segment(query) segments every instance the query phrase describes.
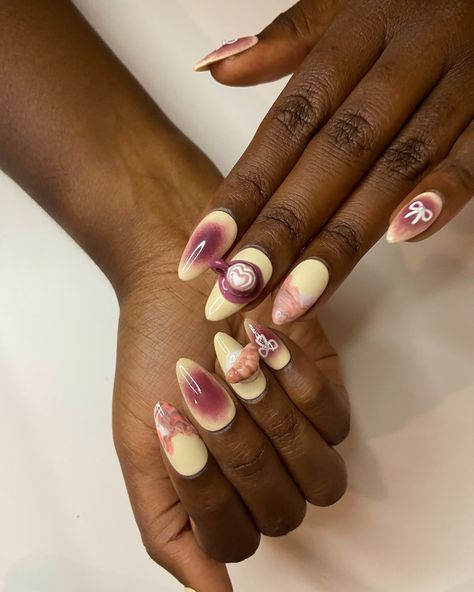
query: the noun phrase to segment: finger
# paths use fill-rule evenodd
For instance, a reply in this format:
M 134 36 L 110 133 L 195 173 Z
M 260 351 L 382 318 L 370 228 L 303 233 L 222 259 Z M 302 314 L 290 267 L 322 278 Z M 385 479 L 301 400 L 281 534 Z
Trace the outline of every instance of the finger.
M 165 462 L 175 489 L 192 522 L 195 535 L 202 548 L 213 558 L 221 562 L 234 562 L 243 560 L 254 553 L 259 543 L 259 534 L 240 498 L 230 484 L 224 477 L 213 459 L 209 458 L 206 447 L 193 426 L 176 408 L 167 403 L 159 403 L 154 411 L 157 431 L 165 456 Z
M 241 86 L 253 85 L 278 79 L 295 71 L 313 47 L 319 41 L 339 10 L 342 3 L 341 0 L 318 1 L 310 0 L 302 0 L 280 15 L 258 35 L 258 43 L 248 50 L 241 52 L 229 59 L 224 59 L 214 52 L 204 60 L 206 68 L 210 67 L 212 75 L 216 80 L 224 84 Z
M 465 77 L 454 71 L 445 76 L 418 109 L 393 142 L 374 165 L 364 180 L 332 217 L 324 228 L 304 250 L 290 273 L 277 291 L 272 312 L 273 321 L 279 325 L 299 318 L 309 310 L 315 315 L 320 305 L 328 300 L 361 258 L 385 232 L 390 214 L 413 188 L 424 173 L 437 165 L 446 155 L 455 141 L 472 117 L 472 102 L 459 99 L 465 86 Z
M 263 372 L 259 369 L 257 348 L 251 345 L 244 348 L 235 339 L 224 333 L 218 333 L 215 338 L 216 353 L 220 362 L 227 370 L 227 376 L 233 376 L 234 372 L 240 376 L 247 377 L 245 382 L 232 383 L 231 386 L 240 397 L 248 413 L 267 436 L 307 500 L 314 505 L 326 506 L 336 502 L 344 493 L 346 485 L 346 472 L 342 459 L 328 444 L 320 434 L 287 395 L 282 387 L 269 370 Z M 294 378 L 296 373 L 290 371 L 289 383 Z M 292 394 L 300 393 L 296 387 Z M 263 382 L 263 392 L 260 384 L 254 385 Z M 286 368 L 293 367 L 291 362 Z M 252 358 L 254 352 L 257 359 Z M 245 393 L 241 390 L 245 387 Z
M 386 237 L 389 242 L 414 241 L 424 240 L 445 226 L 474 196 L 474 123 L 471 122 L 466 131 L 462 134 L 445 160 L 438 165 L 435 170 L 428 174 L 400 206 L 394 215 Z
M 272 278 L 267 285 L 267 289 L 274 287 L 304 246 L 326 223 L 397 132 L 426 93 L 439 78 L 439 65 L 428 61 L 422 73 L 414 70 L 409 62 L 408 48 L 398 46 L 388 50 L 328 123 L 309 144 L 299 161 L 263 209 L 240 243 L 240 249 L 250 244 L 267 254 L 272 266 Z M 218 285 L 210 295 L 206 311 L 207 319 L 218 320 L 236 312 L 237 305 L 228 298 L 222 299 L 223 292 Z M 266 295 L 265 289 L 259 298 Z
M 276 378 L 291 400 L 312 423 L 329 444 L 336 444 L 342 441 L 348 434 L 350 423 L 350 411 L 347 395 L 344 389 L 338 388 L 328 382 L 316 366 L 293 341 L 274 331 L 258 322 L 247 318 L 244 322 L 245 330 L 249 338 L 257 347 L 259 355 L 272 370 Z
M 154 429 L 137 421 L 132 439 L 128 425 L 122 425 L 119 414 L 114 413 L 114 440 L 132 506 L 145 548 L 152 559 L 175 577 L 185 586 L 189 586 L 197 592 L 205 591 L 214 592 L 232 592 L 232 586 L 225 565 L 213 559 L 202 550 L 189 526 L 189 517 L 179 500 L 161 458 L 159 442 Z M 136 442 L 140 442 L 140 451 L 136 450 Z
M 235 258 L 252 268 L 256 277 L 255 286 L 244 299 L 233 298 L 239 288 L 231 284 L 232 275 L 227 275 L 226 284 L 231 290 L 224 292 L 221 280 L 217 282 L 207 301 L 205 312 L 208 320 L 221 320 L 242 309 L 241 301 L 254 305 L 274 287 L 312 236 L 321 229 L 370 167 L 427 92 L 439 78 L 442 64 L 426 58 L 421 73 L 413 68 L 410 62 L 412 54 L 403 43 L 389 48 L 331 119 L 310 143 L 297 163 L 256 219 L 237 247 L 239 251 Z M 264 263 L 258 263 L 262 253 L 266 253 Z M 229 273 L 235 273 L 233 265 Z M 249 254 L 248 244 L 253 248 Z
M 349 9 L 336 18 L 333 25 L 305 61 L 300 71 L 294 76 L 263 121 L 249 147 L 219 189 L 212 201 L 210 214 L 204 217 L 193 232 L 183 253 L 179 266 L 179 277 L 186 281 L 195 278 L 208 268 L 212 261 L 225 255 L 233 244 L 237 236 L 243 234 L 295 164 L 315 132 L 322 126 L 377 59 L 382 51 L 384 40 L 383 25 L 370 15 L 362 21 Z
M 234 401 L 216 377 L 191 360 L 182 359 L 177 362 L 177 373 L 179 385 L 186 405 L 202 438 L 226 477 L 233 485 L 249 510 L 259 531 L 269 536 L 281 536 L 296 528 L 301 522 L 305 513 L 305 500 L 281 462 L 268 439 L 249 417 L 239 403 Z

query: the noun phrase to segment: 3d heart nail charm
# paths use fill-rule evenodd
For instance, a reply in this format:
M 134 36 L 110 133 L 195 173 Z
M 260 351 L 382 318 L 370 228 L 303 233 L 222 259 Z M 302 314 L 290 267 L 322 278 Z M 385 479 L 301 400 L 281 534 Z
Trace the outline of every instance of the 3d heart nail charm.
M 264 284 L 261 272 L 257 266 L 242 260 L 236 260 L 229 263 L 223 260 L 216 260 L 211 266 L 219 275 L 218 285 L 222 294 L 228 301 L 239 304 L 246 304 L 256 299 L 260 294 L 263 289 Z
M 252 266 L 243 262 L 230 264 L 226 274 L 226 279 L 230 287 L 231 288 L 239 292 L 246 292 L 253 289 L 257 282 L 256 272 Z

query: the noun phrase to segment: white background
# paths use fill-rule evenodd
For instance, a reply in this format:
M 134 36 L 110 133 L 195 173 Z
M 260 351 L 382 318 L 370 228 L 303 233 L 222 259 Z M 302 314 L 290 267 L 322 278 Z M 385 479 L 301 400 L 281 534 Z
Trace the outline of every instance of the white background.
M 350 473 L 349 493 L 334 508 L 312 511 L 299 531 L 281 540 L 265 540 L 256 557 L 231 569 L 237 592 L 472 592 L 474 588 L 474 337 L 474 245 L 473 241 L 474 203 L 453 224 L 424 244 L 397 246 L 381 244 L 368 255 L 323 313 L 323 321 L 343 357 L 353 405 L 353 431 L 342 448 Z M 180 586 L 145 555 L 133 520 L 111 440 L 110 413 L 118 307 L 107 281 L 75 244 L 12 182 L 0 174 L 0 586 L 4 592 L 172 592 Z M 255 32 L 289 4 L 283 0 L 264 3 L 246 0 L 233 3 L 204 0 L 77 0 L 78 6 L 171 118 L 211 156 L 225 173 L 239 156 L 282 84 L 250 89 L 230 89 L 218 86 L 207 74 L 193 74 L 192 64 L 221 40 Z

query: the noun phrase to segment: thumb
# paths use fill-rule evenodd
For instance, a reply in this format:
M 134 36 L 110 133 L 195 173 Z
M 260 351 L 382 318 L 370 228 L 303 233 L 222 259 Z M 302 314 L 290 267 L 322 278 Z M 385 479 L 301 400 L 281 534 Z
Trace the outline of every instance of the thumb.
M 275 80 L 292 73 L 300 64 L 323 35 L 338 12 L 344 0 L 302 0 L 281 14 L 256 37 L 250 37 L 227 44 L 207 56 L 196 66 L 196 70 L 210 69 L 213 77 L 220 83 L 232 86 L 247 86 Z
M 129 425 L 124 425 L 122 417 L 114 417 L 114 439 L 130 500 L 145 548 L 152 559 L 178 579 L 188 592 L 232 592 L 233 588 L 225 565 L 212 559 L 201 549 L 192 530 L 187 513 L 181 504 L 173 487 L 161 458 L 161 454 L 153 428 L 136 421 L 131 431 Z

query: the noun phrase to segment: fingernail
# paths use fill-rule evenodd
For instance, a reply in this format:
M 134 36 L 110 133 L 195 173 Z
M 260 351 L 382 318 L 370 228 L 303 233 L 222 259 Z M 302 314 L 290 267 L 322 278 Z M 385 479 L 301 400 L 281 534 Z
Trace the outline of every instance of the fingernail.
M 209 262 L 224 256 L 226 252 L 230 249 L 236 238 L 238 230 L 237 225 L 233 217 L 226 212 L 219 210 L 215 210 L 206 215 L 193 232 L 183 252 L 179 265 L 178 274 L 180 279 L 186 281 L 194 279 L 206 270 L 209 266 Z
M 195 592 L 195 590 L 188 587 L 185 587 L 184 590 L 184 592 Z
M 222 369 L 226 376 L 226 381 L 232 380 L 230 384 L 235 393 L 244 400 L 252 400 L 261 396 L 264 392 L 266 388 L 266 378 L 259 366 L 259 356 L 255 347 L 256 361 L 256 365 L 249 358 L 249 347 L 243 348 L 241 344 L 233 338 L 225 333 L 219 331 L 214 338 L 214 344 L 217 358 Z M 232 379 L 237 378 L 236 383 Z
M 235 417 L 236 410 L 232 398 L 216 379 L 212 375 L 199 365 L 191 360 L 183 358 L 178 361 L 176 368 L 178 381 L 184 399 L 191 413 L 198 423 L 205 429 L 212 432 L 221 430 L 229 425 Z
M 394 243 L 406 241 L 426 231 L 435 221 L 441 213 L 443 206 L 443 199 L 441 194 L 436 191 L 429 191 L 420 194 L 414 198 L 403 207 L 392 221 L 388 229 L 386 236 L 387 242 Z
M 285 367 L 291 361 L 291 355 L 288 349 L 281 339 L 270 329 L 250 319 L 245 319 L 244 326 L 247 334 L 252 343 L 257 346 L 259 355 L 268 366 L 275 370 L 279 370 Z
M 217 321 L 222 320 L 234 314 L 247 305 L 229 301 L 223 294 L 217 281 L 207 301 L 205 309 L 205 315 L 208 320 L 213 321 Z M 250 247 L 244 249 L 239 252 L 232 258 L 231 262 L 237 260 L 244 263 L 248 262 L 256 266 L 260 270 L 263 287 L 266 286 L 270 279 L 273 271 L 272 265 L 270 260 L 263 252 L 258 249 Z
M 281 325 L 294 320 L 301 316 L 312 307 L 326 289 L 329 281 L 329 272 L 327 266 L 321 261 L 317 259 L 309 259 L 302 262 L 294 268 L 285 280 L 277 294 L 273 306 L 272 317 L 274 324 Z
M 175 407 L 168 403 L 164 402 L 160 402 L 155 407 L 154 414 L 156 427 L 159 439 L 167 457 L 173 467 L 180 475 L 188 477 L 195 475 L 201 472 L 207 464 L 208 458 L 208 454 L 207 449 L 194 427 Z
M 221 46 L 207 55 L 194 66 L 194 70 L 198 72 L 209 70 L 210 66 L 215 63 L 222 60 L 239 54 L 249 49 L 257 44 L 259 40 L 257 36 L 247 36 L 227 41 L 223 41 Z

